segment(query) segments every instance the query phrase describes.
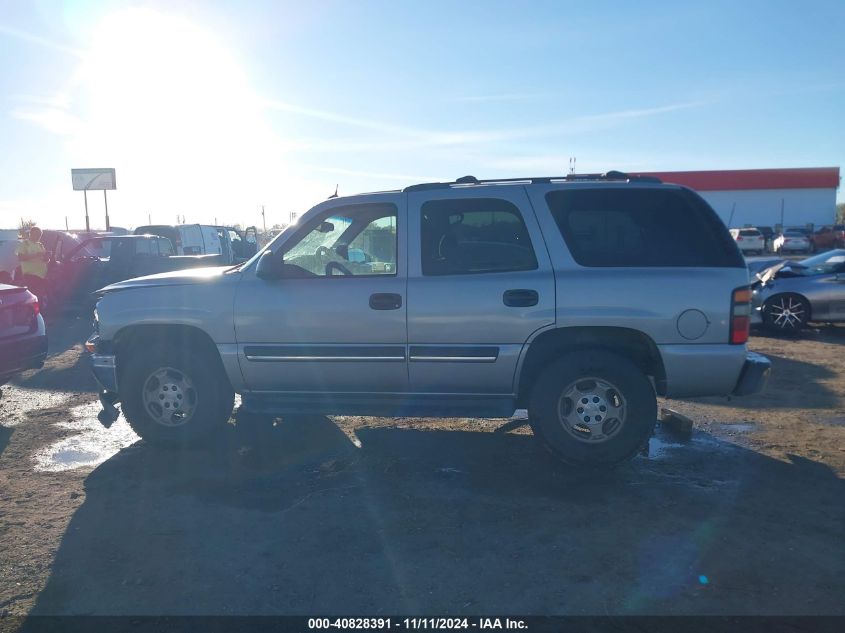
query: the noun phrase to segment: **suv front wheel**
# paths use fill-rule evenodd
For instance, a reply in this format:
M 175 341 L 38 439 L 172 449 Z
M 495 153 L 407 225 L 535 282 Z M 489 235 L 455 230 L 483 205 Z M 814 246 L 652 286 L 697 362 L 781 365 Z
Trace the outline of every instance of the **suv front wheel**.
M 195 446 L 208 443 L 218 431 L 225 429 L 234 405 L 233 390 L 209 354 L 187 349 L 154 347 L 149 349 L 135 349 L 121 379 L 120 391 L 123 413 L 133 430 L 145 440 L 158 445 L 173 447 Z
M 608 466 L 633 458 L 649 439 L 656 423 L 657 409 L 655 392 L 649 378 L 629 360 L 615 354 L 599 350 L 583 350 L 565 355 L 547 367 L 535 384 L 529 402 L 529 421 L 535 434 L 555 456 L 572 465 Z

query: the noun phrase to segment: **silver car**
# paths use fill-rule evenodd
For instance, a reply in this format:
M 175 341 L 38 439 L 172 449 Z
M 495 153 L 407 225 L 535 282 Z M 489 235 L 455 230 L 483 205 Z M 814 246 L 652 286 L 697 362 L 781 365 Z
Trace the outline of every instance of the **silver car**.
M 783 261 L 757 272 L 752 287 L 752 322 L 765 325 L 769 330 L 791 333 L 799 332 L 809 321 L 824 322 L 845 322 L 845 249 L 835 249 L 798 261 Z
M 114 419 L 116 401 L 135 431 L 149 442 L 172 447 L 201 442 L 227 427 L 235 393 L 241 393 L 243 410 L 264 416 L 316 414 L 445 417 L 508 417 L 526 407 L 534 433 L 560 458 L 574 464 L 608 465 L 634 456 L 651 435 L 657 414 L 656 396 L 744 395 L 761 389 L 769 369 L 768 359 L 746 351 L 751 298 L 746 265 L 723 223 L 703 198 L 683 187 L 613 172 L 601 175 L 485 181 L 466 176 L 454 182 L 417 184 L 402 190 L 328 199 L 312 209 L 243 266 L 161 274 L 113 284 L 101 291 L 95 336 L 88 342 L 95 374 L 103 388 L 103 421 Z

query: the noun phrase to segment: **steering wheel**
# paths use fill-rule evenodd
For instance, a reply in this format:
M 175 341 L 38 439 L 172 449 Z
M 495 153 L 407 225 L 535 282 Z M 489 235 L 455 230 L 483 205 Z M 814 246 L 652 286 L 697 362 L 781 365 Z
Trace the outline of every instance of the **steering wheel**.
M 341 271 L 345 276 L 353 275 L 353 273 L 347 268 L 338 262 L 336 261 L 330 261 L 326 266 L 325 270 L 327 276 L 331 276 L 331 270 L 337 269 Z

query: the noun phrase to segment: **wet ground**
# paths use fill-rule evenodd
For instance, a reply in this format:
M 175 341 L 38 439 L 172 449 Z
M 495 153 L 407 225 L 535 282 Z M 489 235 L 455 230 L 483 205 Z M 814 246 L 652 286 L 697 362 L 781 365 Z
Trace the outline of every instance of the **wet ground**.
M 799 341 L 755 336 L 750 347 L 772 357 L 775 375 L 767 393 L 741 400 L 711 399 L 665 403 L 695 421 L 691 437 L 659 425 L 647 455 L 611 472 L 586 472 L 563 467 L 540 449 L 525 425 L 507 420 L 434 420 L 293 416 L 265 428 L 235 428 L 209 451 L 161 452 L 139 441 L 122 419 L 106 431 L 96 420 L 97 405 L 80 351 L 88 324 L 74 319 L 53 325 L 48 366 L 5 387 L 0 413 L 0 613 L 13 614 L 475 614 L 484 612 L 538 614 L 845 614 L 845 485 L 845 365 L 842 328 L 810 331 Z

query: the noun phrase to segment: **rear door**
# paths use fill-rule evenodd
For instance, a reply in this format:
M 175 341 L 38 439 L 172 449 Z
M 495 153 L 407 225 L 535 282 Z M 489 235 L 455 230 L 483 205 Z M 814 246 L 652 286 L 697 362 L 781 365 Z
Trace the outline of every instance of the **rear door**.
M 555 322 L 555 287 L 550 261 L 524 187 L 514 185 L 419 191 L 408 193 L 410 231 L 408 297 L 409 378 L 412 392 L 456 396 L 510 398 L 514 392 L 514 376 L 522 347 L 533 333 Z

